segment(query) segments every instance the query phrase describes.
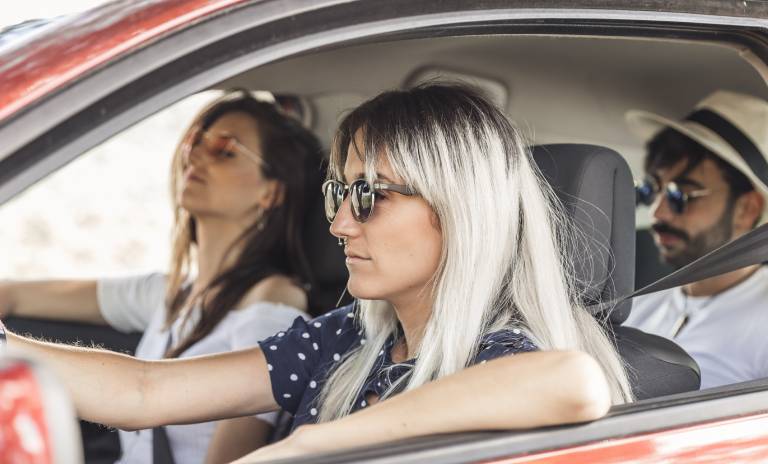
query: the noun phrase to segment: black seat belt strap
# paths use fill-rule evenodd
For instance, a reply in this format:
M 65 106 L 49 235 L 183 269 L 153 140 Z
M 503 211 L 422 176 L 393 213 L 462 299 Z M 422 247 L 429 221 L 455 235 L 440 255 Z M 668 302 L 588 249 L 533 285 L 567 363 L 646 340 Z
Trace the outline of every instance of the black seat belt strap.
M 152 448 L 153 464 L 175 464 L 167 433 L 165 427 L 156 427 L 152 429 Z
M 740 269 L 752 265 L 768 262 L 768 224 L 763 224 L 740 237 L 716 249 L 674 272 L 650 284 L 627 295 L 605 303 L 591 307 L 593 311 L 597 309 L 607 310 L 624 301 L 640 296 L 677 287 Z

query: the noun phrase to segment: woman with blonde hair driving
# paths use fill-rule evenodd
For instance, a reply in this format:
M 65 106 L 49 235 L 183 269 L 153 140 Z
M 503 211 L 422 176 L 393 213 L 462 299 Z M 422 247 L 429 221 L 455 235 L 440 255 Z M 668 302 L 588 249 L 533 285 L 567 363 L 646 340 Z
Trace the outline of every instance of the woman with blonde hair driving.
M 408 90 L 386 92 L 361 105 L 343 119 L 332 146 L 330 178 L 322 187 L 331 231 L 344 246 L 349 274 L 348 289 L 356 302 L 308 322 L 297 319 L 292 327 L 260 342 L 260 348 L 191 359 L 148 362 L 95 350 L 56 346 L 9 335 L 10 347 L 28 350 L 48 360 L 72 392 L 78 412 L 92 420 L 128 428 L 226 418 L 284 408 L 295 415 L 293 432 L 287 439 L 257 451 L 248 459 L 267 459 L 360 446 L 427 434 L 493 429 L 516 429 L 592 420 L 603 416 L 610 406 L 633 398 L 622 363 L 600 325 L 580 304 L 564 245 L 574 236 L 516 129 L 502 112 L 470 88 L 454 85 L 429 84 Z M 112 406 L 104 409 L 98 399 L 110 398 Z

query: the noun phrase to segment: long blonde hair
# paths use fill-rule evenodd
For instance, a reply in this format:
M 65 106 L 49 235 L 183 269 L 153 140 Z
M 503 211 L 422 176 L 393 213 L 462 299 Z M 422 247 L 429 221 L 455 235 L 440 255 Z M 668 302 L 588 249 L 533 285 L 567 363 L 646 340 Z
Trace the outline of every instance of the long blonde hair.
M 388 91 L 368 101 L 345 117 L 333 141 L 329 175 L 341 178 L 348 147 L 359 129 L 365 134 L 361 155 L 369 181 L 374 178 L 379 157 L 386 156 L 396 175 L 425 199 L 439 219 L 443 240 L 441 260 L 431 285 L 433 307 L 412 370 L 382 396 L 413 388 L 464 369 L 472 361 L 484 334 L 518 326 L 543 350 L 582 350 L 595 357 L 607 376 L 614 404 L 632 400 L 632 394 L 623 363 L 602 326 L 581 304 L 571 262 L 565 250 L 576 234 L 547 182 L 543 179 L 519 133 L 505 115 L 476 91 L 463 85 L 430 84 L 403 91 Z M 354 402 L 388 337 L 397 331 L 396 313 L 386 301 L 360 300 L 358 314 L 368 342 L 346 356 L 329 377 L 319 397 L 319 421 L 334 420 L 350 413 Z

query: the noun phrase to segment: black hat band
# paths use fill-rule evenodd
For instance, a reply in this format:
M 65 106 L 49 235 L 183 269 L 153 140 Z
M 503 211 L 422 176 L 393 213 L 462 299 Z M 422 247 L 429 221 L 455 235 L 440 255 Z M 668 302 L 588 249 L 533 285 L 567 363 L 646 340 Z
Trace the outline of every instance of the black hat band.
M 689 115 L 686 119 L 706 127 L 717 134 L 727 142 L 740 156 L 759 180 L 768 188 L 768 163 L 756 145 L 737 127 L 714 111 L 703 109 L 696 111 Z

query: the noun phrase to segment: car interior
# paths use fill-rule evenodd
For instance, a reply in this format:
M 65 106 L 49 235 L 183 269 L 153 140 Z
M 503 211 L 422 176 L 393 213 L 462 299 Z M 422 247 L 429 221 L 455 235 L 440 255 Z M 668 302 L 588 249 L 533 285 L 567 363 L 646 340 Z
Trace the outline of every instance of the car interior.
M 471 35 L 364 42 L 307 52 L 248 70 L 214 85 L 215 89 L 243 88 L 267 91 L 298 108 L 302 118 L 328 148 L 335 127 L 343 113 L 384 89 L 405 87 L 431 79 L 462 81 L 481 87 L 520 126 L 532 145 L 535 161 L 588 241 L 585 248 L 574 249 L 585 305 L 614 332 L 619 350 L 629 368 L 639 401 L 695 391 L 699 388 L 699 370 L 692 358 L 671 341 L 622 326 L 632 308 L 629 299 L 608 307 L 594 304 L 598 301 L 615 301 L 671 271 L 661 263 L 647 228 L 649 221 L 647 210 L 636 210 L 632 179 L 642 179 L 643 142 L 635 138 L 624 124 L 624 113 L 630 109 L 641 109 L 682 118 L 701 97 L 716 89 L 731 89 L 768 99 L 765 79 L 768 69 L 745 48 L 723 43 L 649 38 L 643 39 L 588 36 L 500 35 Z M 342 252 L 330 235 L 319 195 L 305 238 L 316 280 L 308 294 L 311 314 L 320 314 L 350 299 L 344 292 L 346 273 Z M 124 352 L 131 352 L 141 334 L 122 334 L 107 328 L 71 323 L 10 318 L 6 323 L 12 330 L 64 341 L 86 341 Z M 115 454 L 116 435 L 103 427 L 82 423 L 87 462 L 106 462 Z
M 750 55 L 747 49 L 729 44 L 682 40 L 638 39 L 593 37 L 493 35 L 417 39 L 359 45 L 308 54 L 259 67 L 221 83 L 221 88 L 241 87 L 267 89 L 276 93 L 299 94 L 308 105 L 314 129 L 327 145 L 340 114 L 382 89 L 406 86 L 432 78 L 467 81 L 480 87 L 515 120 L 533 144 L 558 143 L 586 143 L 612 148 L 626 159 L 636 180 L 642 179 L 643 144 L 629 130 L 624 122 L 624 113 L 630 109 L 641 109 L 675 117 L 684 117 L 701 97 L 717 89 L 730 89 L 766 98 L 768 94 L 764 79 L 765 65 Z M 671 269 L 659 260 L 647 227 L 649 220 L 646 210 L 638 211 L 636 286 L 640 288 L 669 273 Z M 311 69 L 311 82 L 305 78 Z

